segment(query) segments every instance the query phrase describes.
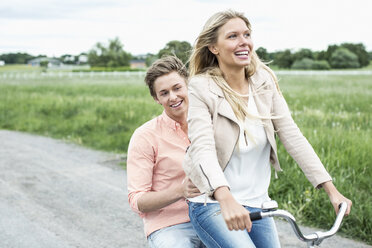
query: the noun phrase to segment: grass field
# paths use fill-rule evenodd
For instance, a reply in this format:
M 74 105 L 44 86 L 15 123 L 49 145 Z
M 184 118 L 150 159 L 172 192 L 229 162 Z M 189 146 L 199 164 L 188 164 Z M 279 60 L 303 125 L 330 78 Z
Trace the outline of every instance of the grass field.
M 0 77 L 0 129 L 17 130 L 49 136 L 70 141 L 96 149 L 121 153 L 125 153 L 132 133 L 137 126 L 161 113 L 162 109 L 151 98 L 140 77 L 66 78 L 4 79 Z M 372 186 L 371 182 L 372 174 L 371 163 L 372 159 L 371 120 L 372 110 L 372 76 L 316 76 L 281 76 L 280 84 L 297 124 L 311 143 L 334 180 L 335 184 L 343 194 L 353 200 L 352 214 L 345 219 L 341 232 L 350 237 L 372 243 Z M 279 206 L 292 212 L 296 218 L 305 224 L 329 229 L 334 218 L 334 214 L 324 190 L 314 190 L 295 163 L 280 144 L 279 149 L 279 158 L 284 172 L 279 173 L 279 179 L 273 179 L 270 190 L 271 197 L 279 202 Z

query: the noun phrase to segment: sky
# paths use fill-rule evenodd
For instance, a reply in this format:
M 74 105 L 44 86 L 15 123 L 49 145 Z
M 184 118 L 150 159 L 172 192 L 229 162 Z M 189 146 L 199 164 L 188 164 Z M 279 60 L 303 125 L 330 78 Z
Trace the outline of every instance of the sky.
M 368 51 L 372 51 L 372 19 L 370 13 L 372 9 L 372 1 L 366 0 L 313 0 L 309 1 L 293 0 L 145 0 L 22 0 L 1 0 L 0 5 L 0 54 L 14 52 L 24 52 L 34 55 L 60 56 L 64 54 L 78 55 L 83 52 L 88 52 L 98 42 L 105 44 L 110 40 L 118 37 L 124 46 L 124 50 L 134 55 L 156 53 L 172 40 L 187 41 L 192 45 L 207 19 L 216 12 L 231 9 L 243 12 L 252 24 L 252 37 L 255 48 L 264 47 L 270 52 L 287 49 L 293 49 L 308 48 L 314 51 L 326 50 L 329 45 L 347 42 L 356 43 L 363 43 Z

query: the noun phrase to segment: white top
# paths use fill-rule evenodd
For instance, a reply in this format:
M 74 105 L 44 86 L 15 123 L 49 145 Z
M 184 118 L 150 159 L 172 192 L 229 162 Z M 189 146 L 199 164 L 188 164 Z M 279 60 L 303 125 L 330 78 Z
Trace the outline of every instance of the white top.
M 230 190 L 234 198 L 242 205 L 260 208 L 262 203 L 270 200 L 268 193 L 269 183 L 270 185 L 271 170 L 269 162 L 270 150 L 271 149 L 264 128 L 260 119 L 247 117 L 244 123 L 243 122 L 239 123 L 240 131 L 239 141 L 230 160 L 225 169 L 224 174 L 230 186 Z M 249 87 L 248 112 L 254 116 L 259 116 L 250 88 Z M 206 200 L 204 195 L 188 199 L 193 202 L 208 203 L 214 203 L 218 202 L 209 198 Z

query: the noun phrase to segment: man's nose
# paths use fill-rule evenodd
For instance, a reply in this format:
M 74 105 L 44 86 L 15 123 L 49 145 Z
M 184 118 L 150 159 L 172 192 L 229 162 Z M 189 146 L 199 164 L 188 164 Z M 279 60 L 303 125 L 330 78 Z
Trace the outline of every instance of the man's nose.
M 172 91 L 171 90 L 169 94 L 170 100 L 176 100 L 177 99 L 177 95 Z

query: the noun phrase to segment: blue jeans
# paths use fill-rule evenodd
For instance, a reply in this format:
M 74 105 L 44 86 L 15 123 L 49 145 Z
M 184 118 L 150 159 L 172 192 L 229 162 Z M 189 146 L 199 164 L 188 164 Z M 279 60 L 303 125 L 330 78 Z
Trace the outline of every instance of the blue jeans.
M 169 227 L 165 227 L 150 234 L 147 239 L 148 239 L 149 247 L 152 248 L 205 248 L 204 244 L 200 240 L 197 235 L 190 221 L 185 223 L 177 224 Z
M 201 203 L 188 202 L 189 206 L 189 215 L 192 223 L 199 237 L 208 248 L 214 248 L 218 247 L 225 248 L 255 248 L 253 247 L 262 248 L 276 248 L 280 247 L 279 237 L 278 236 L 273 218 L 266 218 L 252 222 L 252 228 L 250 233 L 246 230 L 233 231 L 229 231 L 222 215 L 219 203 L 209 203 L 205 206 Z M 258 208 L 244 207 L 251 212 L 262 211 Z

